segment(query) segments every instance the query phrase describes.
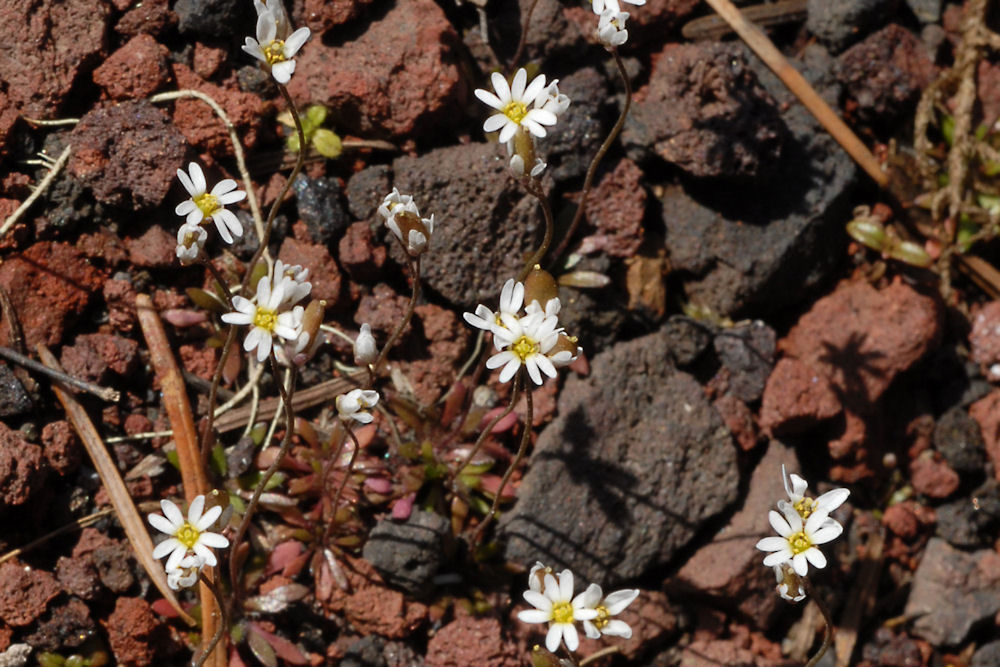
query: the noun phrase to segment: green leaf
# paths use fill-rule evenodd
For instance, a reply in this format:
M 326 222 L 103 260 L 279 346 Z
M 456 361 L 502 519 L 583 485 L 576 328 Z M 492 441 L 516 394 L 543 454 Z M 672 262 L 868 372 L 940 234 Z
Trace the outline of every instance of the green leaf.
M 227 459 L 223 448 L 220 443 L 216 442 L 211 451 L 211 461 L 213 469 L 221 476 L 224 477 L 227 475 Z
M 952 146 L 954 141 L 955 121 L 953 116 L 949 115 L 944 115 L 941 120 L 941 132 L 944 139 L 949 146 Z
M 303 122 L 309 122 L 314 127 L 319 127 L 324 123 L 328 112 L 324 106 L 320 105 L 312 105 L 307 110 Z
M 338 135 L 328 129 L 320 128 L 315 133 L 312 139 L 312 144 L 320 154 L 328 158 L 333 159 L 339 157 L 342 152 L 342 142 Z
M 227 305 L 214 294 L 203 289 L 191 287 L 186 289 L 186 293 L 193 303 L 198 306 L 211 312 L 222 313 L 226 313 L 229 309 Z

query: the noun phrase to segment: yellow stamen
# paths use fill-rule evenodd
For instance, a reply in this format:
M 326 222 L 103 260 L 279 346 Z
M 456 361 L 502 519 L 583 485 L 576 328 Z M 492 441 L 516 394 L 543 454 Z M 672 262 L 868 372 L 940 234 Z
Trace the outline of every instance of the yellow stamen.
M 804 532 L 799 532 L 792 535 L 787 538 L 793 554 L 799 554 L 804 552 L 813 546 L 810 539 L 806 536 Z
M 286 60 L 284 53 L 284 40 L 275 40 L 267 44 L 261 46 L 261 50 L 269 66 Z
M 258 307 L 254 316 L 253 325 L 268 331 L 273 331 L 277 321 L 277 314 L 272 310 L 266 308 Z
M 602 605 L 598 605 L 596 608 L 598 615 L 592 622 L 598 629 L 602 629 L 609 623 L 610 617 L 607 608 Z
M 524 103 L 513 100 L 502 108 L 502 113 L 514 122 L 519 124 L 528 112 L 526 105 Z
M 551 614 L 553 622 L 558 623 L 562 623 L 569 624 L 574 622 L 574 613 L 572 605 L 567 602 L 554 603 Z
M 816 505 L 815 501 L 804 496 L 802 499 L 796 502 L 793 506 L 796 510 L 803 520 L 808 519 L 815 509 Z
M 217 210 L 221 208 L 220 204 L 217 198 L 211 194 L 207 192 L 192 198 L 193 202 L 201 211 L 206 218 L 212 216 Z
M 192 549 L 197 542 L 200 535 L 200 532 L 193 525 L 186 521 L 184 523 L 176 533 L 174 537 L 183 545 L 188 549 Z
M 513 353 L 523 362 L 530 356 L 536 353 L 539 348 L 537 343 L 526 336 L 521 336 L 510 348 Z

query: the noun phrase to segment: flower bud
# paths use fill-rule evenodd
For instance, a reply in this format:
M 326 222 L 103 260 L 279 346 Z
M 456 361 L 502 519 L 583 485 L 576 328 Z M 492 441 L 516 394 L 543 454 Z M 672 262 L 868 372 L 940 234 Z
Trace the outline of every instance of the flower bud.
M 371 331 L 371 326 L 367 323 L 363 323 L 356 339 L 354 347 L 354 355 L 355 363 L 360 366 L 366 366 L 376 361 L 378 352 L 375 339 Z
M 558 287 L 555 280 L 551 274 L 536 265 L 527 276 L 523 282 L 524 286 L 524 300 L 527 305 L 537 301 L 542 308 L 553 298 L 558 298 Z
M 565 366 L 575 361 L 582 352 L 582 348 L 578 346 L 578 339 L 574 336 L 570 336 L 560 333 L 557 342 L 547 354 L 555 366 Z M 562 353 L 568 353 L 568 355 Z
M 408 210 L 404 210 L 395 214 L 389 226 L 399 239 L 404 242 L 407 252 L 412 256 L 418 256 L 425 251 L 431 234 L 433 230 L 434 220 L 433 214 L 430 218 L 420 218 L 418 214 Z

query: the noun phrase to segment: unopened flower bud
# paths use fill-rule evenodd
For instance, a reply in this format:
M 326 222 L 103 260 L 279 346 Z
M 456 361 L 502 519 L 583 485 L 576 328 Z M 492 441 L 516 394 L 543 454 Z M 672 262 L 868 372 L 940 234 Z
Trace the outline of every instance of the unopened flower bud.
M 408 253 L 412 256 L 418 256 L 426 250 L 429 239 L 433 231 L 434 221 L 433 215 L 429 218 L 420 218 L 419 215 L 409 210 L 402 210 L 394 215 L 387 224 L 393 232 L 404 244 Z
M 556 343 L 548 354 L 554 365 L 559 366 L 565 366 L 575 361 L 582 352 L 582 348 L 578 345 L 578 341 L 577 337 L 560 333 Z
M 540 306 L 544 307 L 551 299 L 558 298 L 558 287 L 555 280 L 551 274 L 536 265 L 528 275 L 524 281 L 524 299 L 526 304 L 530 304 L 537 301 Z
M 354 355 L 355 363 L 360 366 L 366 366 L 376 361 L 378 352 L 376 342 L 368 323 L 363 323 L 356 339 L 354 347 Z

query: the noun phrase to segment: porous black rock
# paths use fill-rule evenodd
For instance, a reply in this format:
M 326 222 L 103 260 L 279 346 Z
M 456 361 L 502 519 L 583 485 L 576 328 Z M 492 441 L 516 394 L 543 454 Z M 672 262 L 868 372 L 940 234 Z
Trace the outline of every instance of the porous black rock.
M 414 511 L 405 523 L 384 518 L 373 528 L 363 549 L 363 556 L 390 585 L 400 588 L 412 596 L 419 597 L 427 595 L 431 591 L 433 577 L 437 573 L 443 555 L 445 538 L 450 532 L 450 524 L 444 517 L 430 512 Z
M 306 225 L 313 239 L 320 244 L 327 245 L 340 238 L 350 221 L 340 201 L 340 187 L 336 178 L 324 177 L 312 179 L 300 174 L 292 185 L 296 195 L 299 216 Z
M 212 37 L 232 34 L 234 26 L 243 23 L 240 19 L 245 15 L 246 4 L 240 0 L 177 0 L 174 4 L 174 11 L 178 17 L 178 29 L 181 34 Z

